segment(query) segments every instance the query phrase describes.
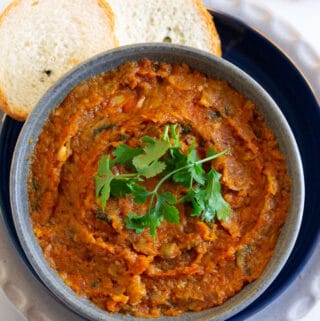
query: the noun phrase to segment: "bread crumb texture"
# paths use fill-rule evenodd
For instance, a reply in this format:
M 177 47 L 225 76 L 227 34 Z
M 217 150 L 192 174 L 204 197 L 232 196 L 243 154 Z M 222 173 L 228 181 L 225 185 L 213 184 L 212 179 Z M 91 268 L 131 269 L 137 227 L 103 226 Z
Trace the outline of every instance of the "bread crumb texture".
M 16 0 L 3 13 L 0 19 L 0 105 L 12 117 L 19 120 L 24 120 L 32 110 L 42 96 L 57 80 L 74 66 L 96 54 L 117 46 L 116 41 L 113 35 L 113 16 L 110 8 L 104 1 L 96 0 L 75 0 L 71 1 L 59 0 Z
M 113 10 L 115 17 L 115 31 L 120 45 L 125 45 L 133 43 L 154 42 L 167 42 L 190 46 L 214 53 L 221 57 L 221 51 L 220 40 L 212 18 L 204 6 L 201 0 L 122 0 L 106 0 Z

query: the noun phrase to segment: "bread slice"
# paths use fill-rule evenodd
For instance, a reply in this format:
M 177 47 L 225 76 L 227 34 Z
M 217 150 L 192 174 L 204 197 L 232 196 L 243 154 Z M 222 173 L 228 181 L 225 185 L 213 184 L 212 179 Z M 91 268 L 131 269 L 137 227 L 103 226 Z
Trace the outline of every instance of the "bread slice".
M 211 52 L 216 55 L 221 56 L 221 49 L 220 40 L 212 18 L 204 6 L 201 0 L 105 0 L 111 7 L 115 16 L 115 32 L 120 45 L 125 45 L 134 43 L 151 42 L 169 42 L 199 48 Z
M 109 6 L 102 0 L 74 0 L 70 1 L 62 0 L 16 0 L 7 7 L 0 18 L 0 105 L 6 113 L 18 120 L 25 120 L 41 97 L 54 82 L 73 67 L 82 61 L 105 50 L 115 47 L 117 43 L 113 31 L 114 27 L 113 14 Z

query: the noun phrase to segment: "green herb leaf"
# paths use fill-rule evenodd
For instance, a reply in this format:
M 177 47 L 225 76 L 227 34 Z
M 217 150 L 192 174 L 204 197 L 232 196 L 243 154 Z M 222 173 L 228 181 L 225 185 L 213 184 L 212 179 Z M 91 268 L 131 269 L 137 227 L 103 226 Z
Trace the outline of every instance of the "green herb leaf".
M 170 125 L 170 132 L 173 142 L 174 143 L 170 146 L 174 148 L 179 148 L 181 147 L 179 137 L 179 133 L 177 133 L 176 129 L 178 125 L 176 124 L 172 125 Z
M 204 183 L 204 175 L 205 173 L 203 169 L 201 164 L 197 163 L 198 159 L 197 153 L 195 147 L 194 142 L 190 148 L 189 148 L 187 156 L 183 155 L 179 152 L 174 153 L 172 156 L 176 161 L 176 168 L 187 167 L 187 168 L 173 175 L 173 181 L 181 184 L 187 187 L 192 187 L 193 183 L 195 182 L 201 185 L 205 184 Z
M 150 195 L 151 193 L 148 191 L 143 187 L 139 185 L 134 183 L 129 186 L 131 192 L 134 198 L 134 201 L 137 203 L 144 203 Z
M 218 153 L 212 148 L 208 148 L 207 155 L 207 157 L 210 157 L 215 155 Z
M 171 206 L 166 204 L 163 207 L 163 214 L 165 218 L 168 222 L 177 224 L 180 222 L 179 211 L 175 206 Z
M 108 198 L 109 200 L 110 195 L 110 191 L 111 189 L 110 184 L 113 178 L 111 175 L 107 177 L 106 176 L 104 184 L 100 192 L 101 198 L 101 205 L 103 210 L 105 210 L 106 205 Z
M 220 182 L 221 174 L 212 169 L 206 174 L 206 184 L 203 189 L 199 189 L 194 192 L 194 198 L 192 201 L 193 207 L 193 211 L 190 215 L 197 216 L 201 215 L 201 219 L 206 222 L 212 222 L 217 214 L 218 220 L 225 220 L 229 217 L 230 213 L 230 206 L 223 198 L 221 192 L 221 186 Z
M 138 215 L 133 213 L 129 213 L 125 218 L 125 222 L 127 230 L 128 229 L 134 229 L 136 233 L 142 233 L 144 229 L 144 228 L 148 226 L 148 218 L 145 216 L 138 216 Z
M 170 125 L 166 125 L 165 128 L 164 133 L 162 137 L 163 140 L 169 143 L 171 149 L 174 148 L 179 148 L 181 147 L 180 143 L 179 134 L 177 131 L 178 124 L 172 124 Z
M 96 198 L 98 198 L 101 192 L 101 191 L 105 184 L 106 180 L 104 177 L 96 176 L 95 175 L 96 191 Z
M 158 195 L 157 201 L 154 207 L 151 208 L 149 213 L 143 216 L 139 216 L 131 213 L 126 216 L 125 220 L 126 228 L 130 229 L 134 229 L 137 233 L 141 233 L 145 228 L 150 227 L 150 233 L 154 239 L 156 235 L 156 230 L 160 225 L 164 217 L 168 222 L 175 223 L 179 223 L 179 213 L 178 209 L 171 204 L 175 204 L 177 201 L 174 195 L 170 193 L 166 192 L 165 193 Z M 151 194 L 144 189 L 145 197 L 148 192 L 148 196 Z
M 143 168 L 141 168 L 138 170 L 139 174 L 147 178 L 150 178 L 155 176 L 159 174 L 164 170 L 166 166 L 165 163 L 164 163 L 160 161 L 155 161 L 148 166 Z
M 130 192 L 128 185 L 133 181 L 139 180 L 139 175 L 132 173 L 126 173 L 119 175 L 114 175 L 111 169 L 110 155 L 106 155 L 101 157 L 100 162 L 99 160 L 97 175 L 95 176 L 96 188 L 96 198 L 98 199 L 100 195 L 102 210 L 105 210 L 106 204 L 111 194 L 112 195 L 118 197 L 123 197 L 125 194 Z
M 131 193 L 130 185 L 133 180 L 123 179 L 116 179 L 116 177 L 114 177 L 114 179 L 110 182 L 110 186 L 111 190 L 110 193 L 113 197 L 122 198 L 126 196 L 124 195 Z
M 154 144 L 156 141 L 156 139 L 152 137 L 148 136 L 144 136 L 141 138 L 142 142 L 150 144 Z
M 211 196 L 211 197 L 209 202 L 210 206 L 215 206 L 217 215 L 218 220 L 225 220 L 229 217 L 231 209 L 230 205 L 225 201 L 221 193 L 221 188 L 220 179 L 222 175 L 212 168 L 207 175 L 207 179 L 209 182 L 210 194 L 206 197 Z
M 177 202 L 176 198 L 172 193 L 166 192 L 164 193 L 163 193 L 158 196 L 158 200 L 160 203 L 164 203 L 165 202 L 171 204 L 175 204 Z
M 133 162 L 134 166 L 138 169 L 144 168 L 150 166 L 150 164 L 157 160 L 167 152 L 170 146 L 169 146 L 168 142 L 164 141 L 154 141 L 153 143 L 149 142 L 143 149 L 145 153 L 134 157 Z
M 105 155 L 101 157 L 98 166 L 98 175 L 102 176 L 104 175 L 108 175 L 110 171 L 110 157 L 109 155 Z
M 136 214 L 130 213 L 126 216 L 125 220 L 126 228 L 129 229 L 134 229 L 136 233 L 142 233 L 145 228 L 149 227 L 150 229 L 150 233 L 153 238 L 155 238 L 156 234 L 156 230 L 160 225 L 163 219 L 163 217 L 154 209 L 156 208 L 152 208 L 150 213 L 146 215 L 142 216 L 140 216 Z
M 200 185 L 204 185 L 205 181 L 205 180 L 204 176 L 205 172 L 202 167 L 201 164 L 194 163 L 193 166 L 191 166 L 189 170 L 191 178 L 191 184 L 189 185 L 192 185 L 193 181 L 194 181 Z
M 159 195 L 157 201 L 155 208 L 157 212 L 158 212 L 169 222 L 178 224 L 179 222 L 179 210 L 174 206 L 171 204 L 176 204 L 177 201 L 174 195 L 170 193 L 166 192 L 164 193 Z
M 177 169 L 185 166 L 189 164 L 188 163 L 187 156 L 181 152 L 179 148 L 170 148 L 170 157 L 166 157 L 164 160 L 164 161 L 166 164 L 166 173 L 168 173 Z M 175 182 L 180 183 L 179 181 L 175 181 L 175 179 L 173 179 Z M 185 185 L 188 186 L 188 185 L 189 184 Z
M 118 146 L 117 147 L 113 153 L 114 158 L 111 162 L 111 167 L 118 163 L 124 165 L 132 165 L 132 161 L 134 157 L 135 157 L 143 152 L 142 148 L 132 148 L 125 144 L 122 144 Z
M 163 217 L 160 213 L 159 211 L 158 211 L 153 207 L 150 212 L 148 216 L 148 225 L 150 229 L 150 233 L 153 238 L 154 239 L 155 239 L 156 233 L 156 229 L 160 226 L 163 219 Z
M 114 176 L 110 169 L 110 159 L 109 155 L 104 155 L 106 156 L 102 156 L 99 162 L 98 167 L 98 176 L 95 176 L 96 186 L 96 197 L 97 199 L 100 195 L 101 201 L 101 206 L 103 210 L 105 209 L 107 200 L 109 199 L 110 195 L 110 183 L 112 180 Z
M 170 146 L 169 146 L 168 142 L 161 140 L 155 140 L 153 141 L 148 138 L 147 140 L 148 144 L 143 148 L 144 154 L 141 154 L 133 158 L 133 164 L 137 170 L 138 173 L 148 178 L 153 177 L 157 175 L 162 172 L 165 168 L 165 164 L 159 160 L 168 150 Z

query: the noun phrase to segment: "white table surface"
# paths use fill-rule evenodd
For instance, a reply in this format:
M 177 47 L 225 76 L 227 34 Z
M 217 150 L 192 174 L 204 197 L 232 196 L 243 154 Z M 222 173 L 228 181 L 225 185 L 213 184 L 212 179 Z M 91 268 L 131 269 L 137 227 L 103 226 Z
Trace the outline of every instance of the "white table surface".
M 247 319 L 250 321 L 267 321 L 271 320 L 280 321 L 291 321 L 295 320 L 308 321 L 315 321 L 320 320 L 320 242 L 316 251 L 313 255 L 308 264 L 289 288 L 278 298 L 266 308 L 253 317 Z M 303 38 L 314 51 L 317 54 L 312 56 L 313 62 L 309 77 L 320 74 L 320 32 L 320 0 L 214 0 L 203 0 L 209 6 L 218 8 L 225 7 L 224 11 L 228 11 L 228 5 L 237 5 L 245 3 L 263 8 L 262 13 L 266 8 L 271 15 L 276 17 L 293 28 L 298 32 L 297 37 Z M 25 321 L 27 320 L 17 308 L 8 300 L 7 296 L 16 294 L 11 292 L 15 289 L 5 289 L 6 295 L 0 286 L 0 321 Z M 10 0 L 0 0 L 0 11 L 1 11 Z M 41 320 L 38 317 L 32 318 L 31 313 L 28 321 Z M 52 321 L 69 321 L 60 319 Z M 320 96 L 320 91 L 316 91 L 319 98 Z M 0 282 L 2 277 L 0 268 Z M 320 76 L 318 79 L 320 89 Z

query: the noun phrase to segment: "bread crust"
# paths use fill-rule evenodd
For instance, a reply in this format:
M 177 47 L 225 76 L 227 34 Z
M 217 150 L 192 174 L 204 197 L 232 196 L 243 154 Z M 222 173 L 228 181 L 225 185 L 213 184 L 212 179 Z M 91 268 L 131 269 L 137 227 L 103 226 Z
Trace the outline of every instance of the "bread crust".
M 22 112 L 20 107 L 9 105 L 2 87 L 0 81 L 0 108 L 9 116 L 19 121 L 24 121 L 27 117 L 28 116 L 26 113 Z M 0 28 L 5 18 L 13 8 L 19 5 L 19 3 L 23 0 L 15 0 L 9 4 L 4 10 L 0 16 Z
M 4 112 L 5 113 L 12 118 L 19 121 L 23 121 L 27 118 L 28 114 L 21 111 L 21 108 L 17 107 L 18 106 L 11 105 L 9 106 L 6 99 L 2 89 L 0 85 L 0 106 L 1 108 Z
M 33 110 L 27 111 L 23 107 L 14 105 L 8 101 L 3 85 L 0 79 L 0 108 L 9 116 L 16 120 L 20 121 L 24 121 Z M 112 10 L 108 3 L 103 0 L 91 0 L 92 2 L 97 4 L 104 12 L 110 26 L 111 31 L 110 36 L 114 45 L 118 47 L 118 41 L 116 37 L 114 32 L 115 24 L 114 20 L 115 20 L 113 11 Z M 0 16 L 0 29 L 2 26 L 3 22 L 6 17 L 11 11 L 13 9 L 21 4 L 24 0 L 13 0 L 3 11 Z
M 222 56 L 221 41 L 215 26 L 213 18 L 204 5 L 202 0 L 194 0 L 194 2 L 199 11 L 200 14 L 203 18 L 208 30 L 209 35 L 210 33 L 211 49 L 212 53 L 220 57 Z
M 113 10 L 107 2 L 103 0 L 98 0 L 97 2 L 100 7 L 104 10 L 110 22 L 111 26 L 111 31 L 112 31 L 110 35 L 111 36 L 116 48 L 119 44 L 119 43 L 114 31 L 115 31 L 115 18 Z
M 3 20 L 5 17 L 13 7 L 15 7 L 23 0 L 13 0 L 3 11 L 0 16 L 0 25 L 2 24 Z

